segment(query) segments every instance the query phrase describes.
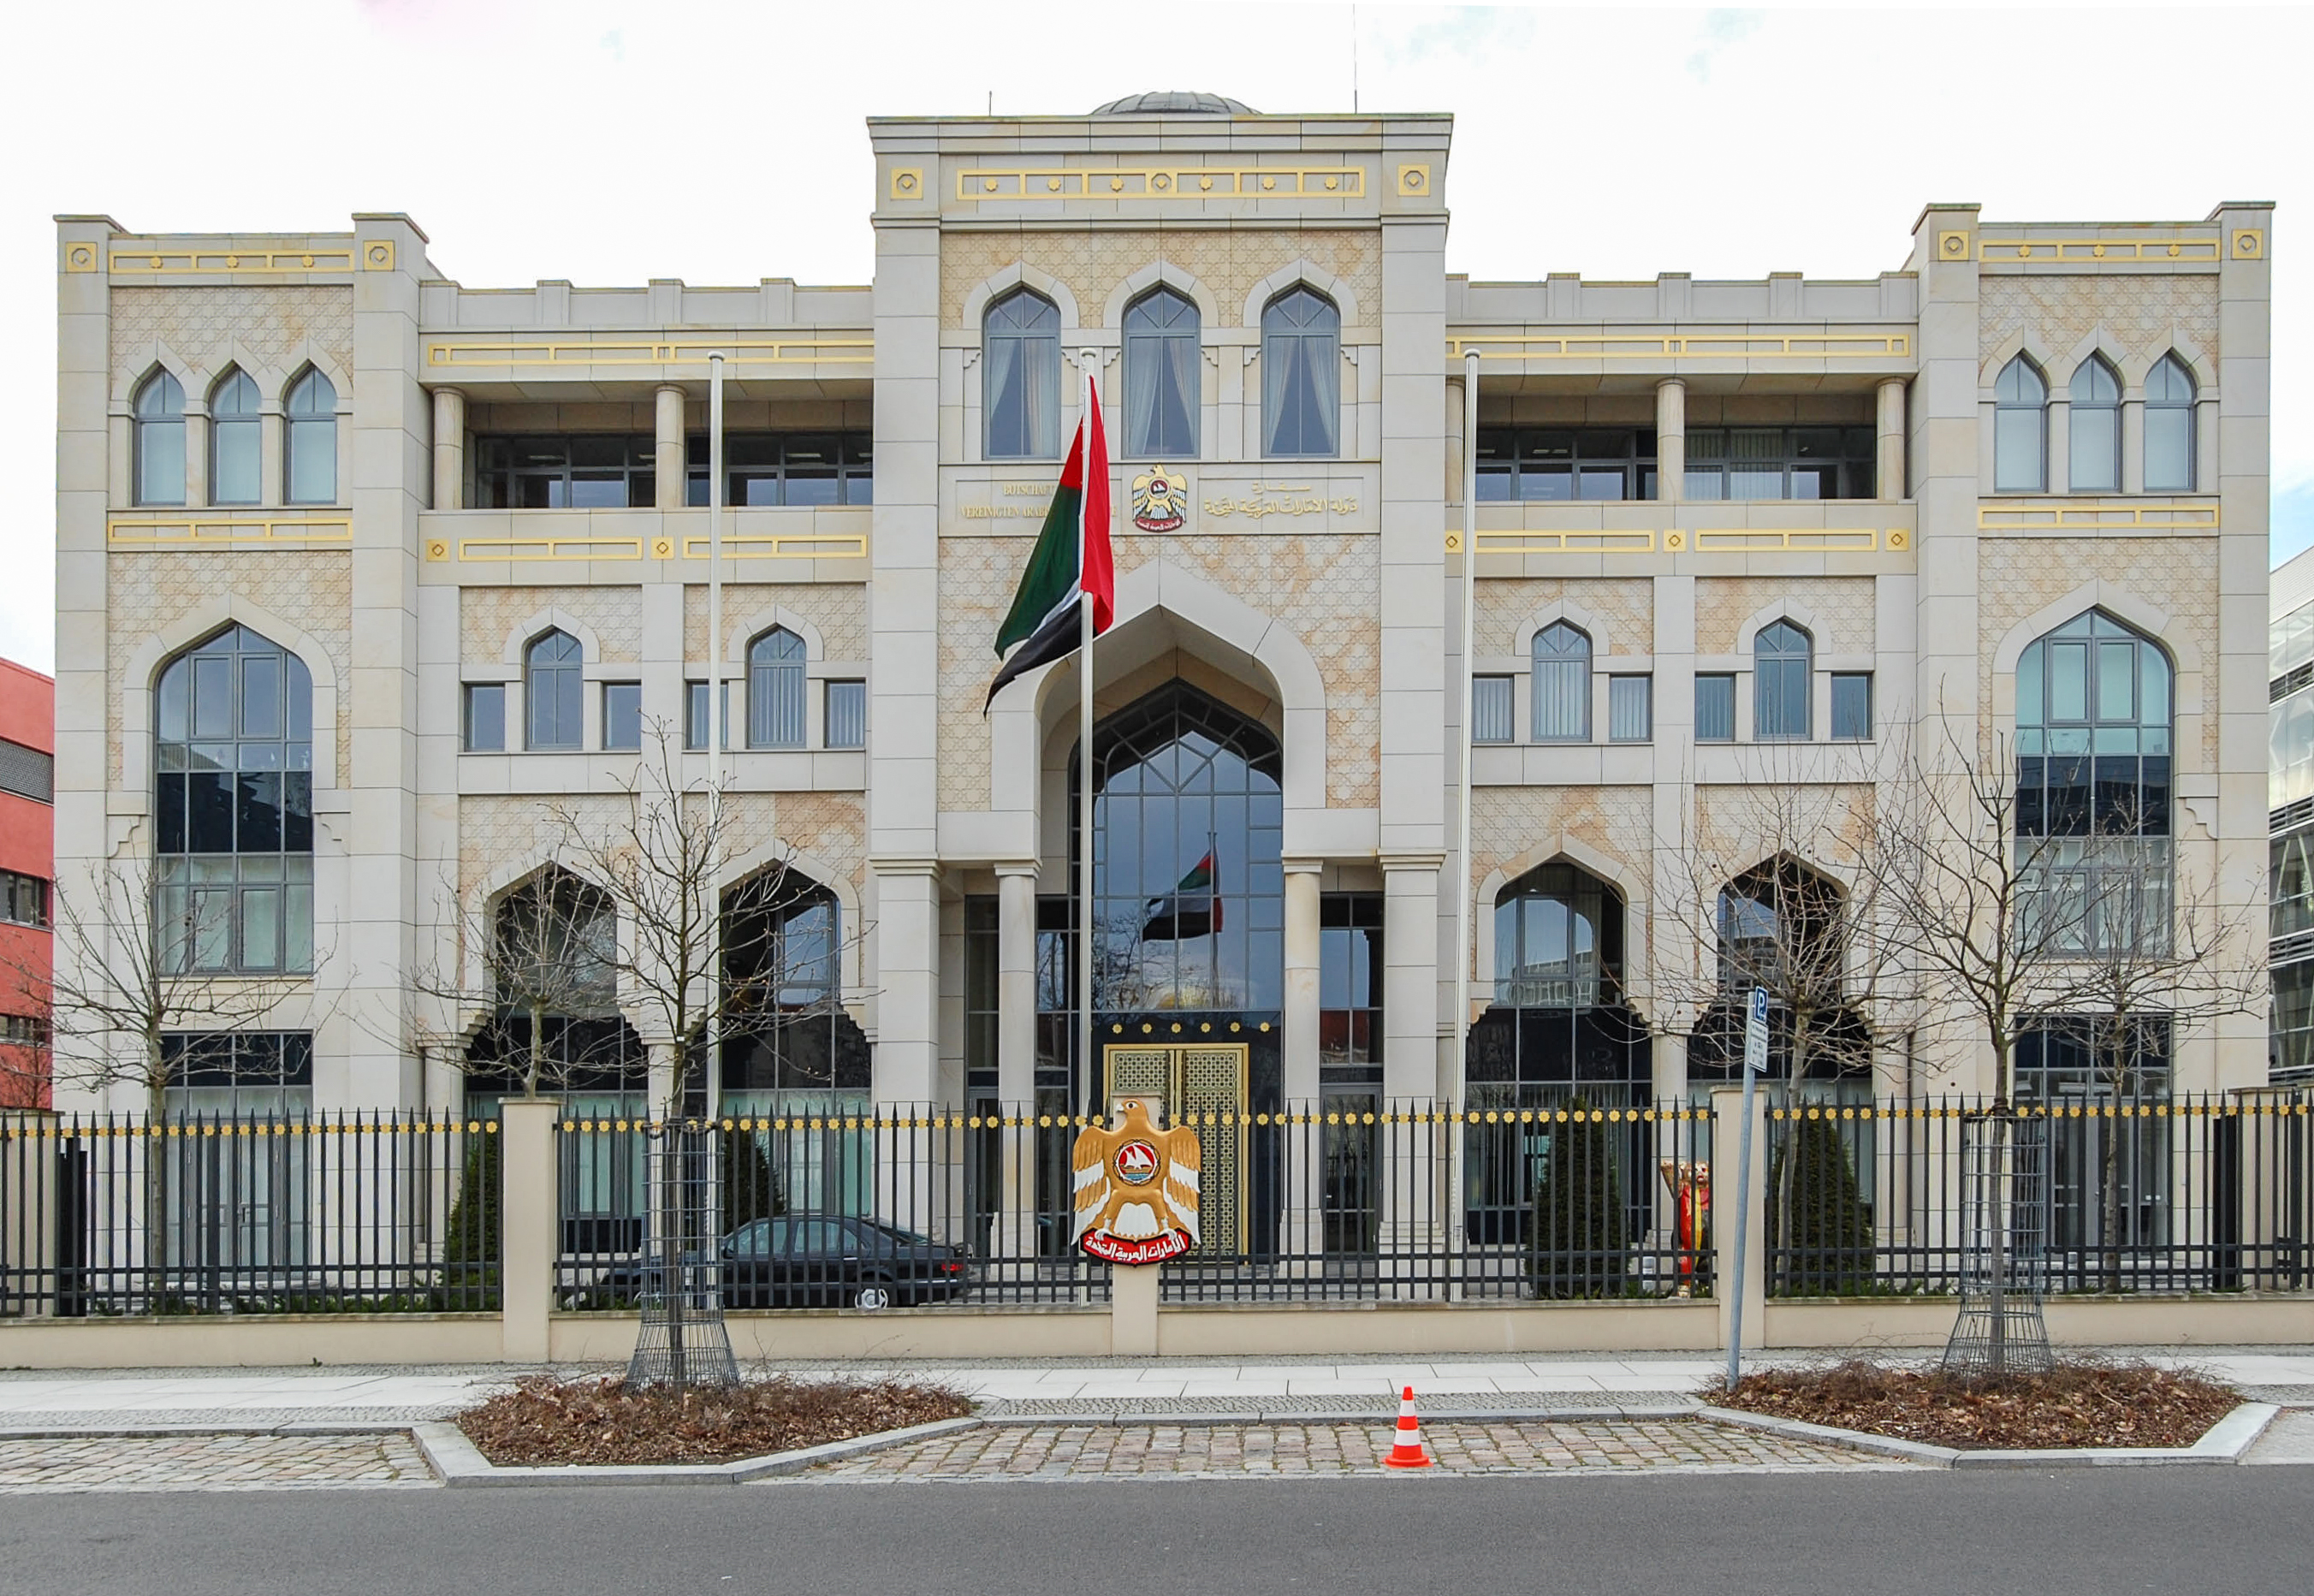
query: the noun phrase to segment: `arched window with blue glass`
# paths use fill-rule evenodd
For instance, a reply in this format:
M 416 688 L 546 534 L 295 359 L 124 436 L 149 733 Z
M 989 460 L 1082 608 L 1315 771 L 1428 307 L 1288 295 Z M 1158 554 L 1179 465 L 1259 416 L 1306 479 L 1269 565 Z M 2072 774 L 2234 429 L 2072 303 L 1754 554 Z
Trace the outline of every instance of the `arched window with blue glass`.
M 1194 458 L 1197 454 L 1200 401 L 1201 327 L 1197 308 L 1188 298 L 1169 288 L 1158 287 L 1133 302 L 1123 318 L 1123 357 L 1125 454 L 1133 458 Z
M 162 369 L 154 371 L 136 391 L 132 401 L 133 500 L 139 506 L 181 506 L 185 499 L 186 472 L 184 402 L 183 389 L 172 374 Z
M 1273 458 L 1333 458 L 1338 454 L 1340 397 L 1340 313 L 1331 302 L 1306 287 L 1297 286 L 1270 301 L 1262 313 L 1262 387 L 1264 455 Z
M 1532 645 L 1532 686 L 1533 736 L 1537 742 L 1586 742 L 1591 737 L 1592 643 L 1587 634 L 1568 622 L 1556 622 L 1536 631 Z
M 155 953 L 167 970 L 263 974 L 310 972 L 314 957 L 312 686 L 304 661 L 246 627 L 234 624 L 172 659 L 159 675 L 155 696 Z
M 805 745 L 807 692 L 806 644 L 800 636 L 783 627 L 773 627 L 754 639 L 747 650 L 746 746 L 758 749 L 794 749 Z
M 1052 457 L 1057 454 L 1061 359 L 1058 310 L 1052 301 L 1027 287 L 1018 287 L 992 304 L 984 318 L 982 363 L 985 457 L 991 459 Z
M 2047 414 L 2047 384 L 2037 368 L 2021 353 L 2010 360 L 1996 379 L 1994 393 L 1994 488 L 1999 492 L 2041 492 L 2046 488 Z
M 2101 954 L 2131 947 L 2166 950 L 2172 934 L 2173 666 L 2159 644 L 2101 610 L 2090 610 L 2037 639 L 2020 654 L 2015 675 L 2017 766 L 2015 844 L 2022 899 L 2018 934 L 2053 957 Z
M 1753 736 L 1760 740 L 1807 740 L 1812 731 L 1812 639 L 1806 630 L 1786 619 L 1761 628 L 1754 639 L 1754 701 Z
M 2191 492 L 2196 488 L 2195 384 L 2181 360 L 2174 354 L 2166 355 L 2149 371 L 2144 386 L 2144 488 L 2147 492 Z
M 259 504 L 261 493 L 261 395 L 255 381 L 236 366 L 229 369 L 210 390 L 209 502 L 217 506 L 244 506 Z
M 526 746 L 533 751 L 573 751 L 582 746 L 583 653 L 578 639 L 556 628 L 531 641 L 525 654 L 525 681 L 527 723 Z
M 2092 354 L 2081 362 L 2071 381 L 2069 428 L 2069 467 L 2071 489 L 2075 492 L 2116 492 L 2121 488 L 2121 383 L 2113 369 L 2101 357 Z
M 309 367 L 290 385 L 285 403 L 287 445 L 286 502 L 295 505 L 338 503 L 337 394 L 333 384 L 318 370 Z

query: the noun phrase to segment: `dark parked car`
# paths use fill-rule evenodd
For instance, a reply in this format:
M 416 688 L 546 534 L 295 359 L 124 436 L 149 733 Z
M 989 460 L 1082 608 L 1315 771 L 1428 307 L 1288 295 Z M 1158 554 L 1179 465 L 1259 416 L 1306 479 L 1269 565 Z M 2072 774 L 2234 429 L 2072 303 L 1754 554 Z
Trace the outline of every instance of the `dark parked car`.
M 948 1301 L 971 1289 L 970 1267 L 963 1250 L 899 1228 L 863 1218 L 804 1213 L 756 1220 L 728 1234 L 720 1244 L 721 1296 L 727 1308 L 851 1307 L 870 1309 Z M 639 1262 L 620 1265 L 594 1285 L 589 1296 L 600 1307 L 630 1302 L 641 1293 L 642 1268 Z

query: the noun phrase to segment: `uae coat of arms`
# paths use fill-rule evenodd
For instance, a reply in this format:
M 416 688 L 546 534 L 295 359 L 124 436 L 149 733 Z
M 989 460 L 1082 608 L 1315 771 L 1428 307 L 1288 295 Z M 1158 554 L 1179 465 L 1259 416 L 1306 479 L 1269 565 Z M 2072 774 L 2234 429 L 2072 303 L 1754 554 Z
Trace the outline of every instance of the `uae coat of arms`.
M 1195 1130 L 1185 1126 L 1159 1131 L 1152 1118 L 1153 1098 L 1119 1097 L 1110 1126 L 1091 1126 L 1079 1133 L 1073 1151 L 1075 1223 L 1080 1248 L 1090 1256 L 1119 1265 L 1149 1265 L 1183 1256 L 1200 1240 L 1198 1223 L 1200 1145 Z
M 1140 473 L 1131 483 L 1131 503 L 1134 525 L 1140 531 L 1156 533 L 1179 530 L 1185 525 L 1188 485 L 1179 475 L 1158 469 Z

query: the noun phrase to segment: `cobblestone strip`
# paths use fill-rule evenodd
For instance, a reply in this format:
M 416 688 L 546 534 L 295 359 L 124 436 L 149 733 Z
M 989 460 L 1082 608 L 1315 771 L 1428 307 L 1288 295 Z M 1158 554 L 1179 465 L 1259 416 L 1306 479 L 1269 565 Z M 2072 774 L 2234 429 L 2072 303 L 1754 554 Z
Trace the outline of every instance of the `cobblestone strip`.
M 113 1491 L 207 1491 L 430 1486 L 437 1483 L 406 1433 L 284 1436 L 216 1434 L 163 1437 L 88 1436 L 0 1441 L 0 1494 Z
M 996 1424 L 821 1467 L 804 1477 L 848 1481 L 1380 1474 L 1392 1435 L 1387 1425 L 1329 1423 L 1187 1425 Z M 1913 1467 L 1880 1457 L 1698 1421 L 1457 1421 L 1424 1428 L 1437 1470 L 1455 1474 L 1621 1471 L 1720 1468 L 1871 1470 Z

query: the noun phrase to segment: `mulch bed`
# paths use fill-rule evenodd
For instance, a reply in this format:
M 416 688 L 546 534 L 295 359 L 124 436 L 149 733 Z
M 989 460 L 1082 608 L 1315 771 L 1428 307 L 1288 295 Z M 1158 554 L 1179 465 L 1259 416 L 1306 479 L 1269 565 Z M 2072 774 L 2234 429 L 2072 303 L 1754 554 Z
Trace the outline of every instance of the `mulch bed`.
M 1962 1450 L 2100 1447 L 2190 1447 L 2240 1400 L 2235 1392 L 2198 1375 L 2140 1364 L 2067 1362 L 2050 1372 L 1974 1380 L 1931 1371 L 1891 1370 L 1853 1360 L 1828 1368 L 1767 1371 L 1745 1375 L 1731 1393 L 1723 1389 L 1706 1395 L 1718 1405 L 1805 1422 Z
M 456 1415 L 455 1422 L 490 1462 L 498 1466 L 655 1465 L 727 1462 L 969 1415 L 968 1400 L 941 1387 L 896 1382 L 799 1382 L 782 1378 L 728 1388 L 628 1388 L 616 1378 L 565 1381 L 538 1374 L 522 1379 L 515 1389 Z

